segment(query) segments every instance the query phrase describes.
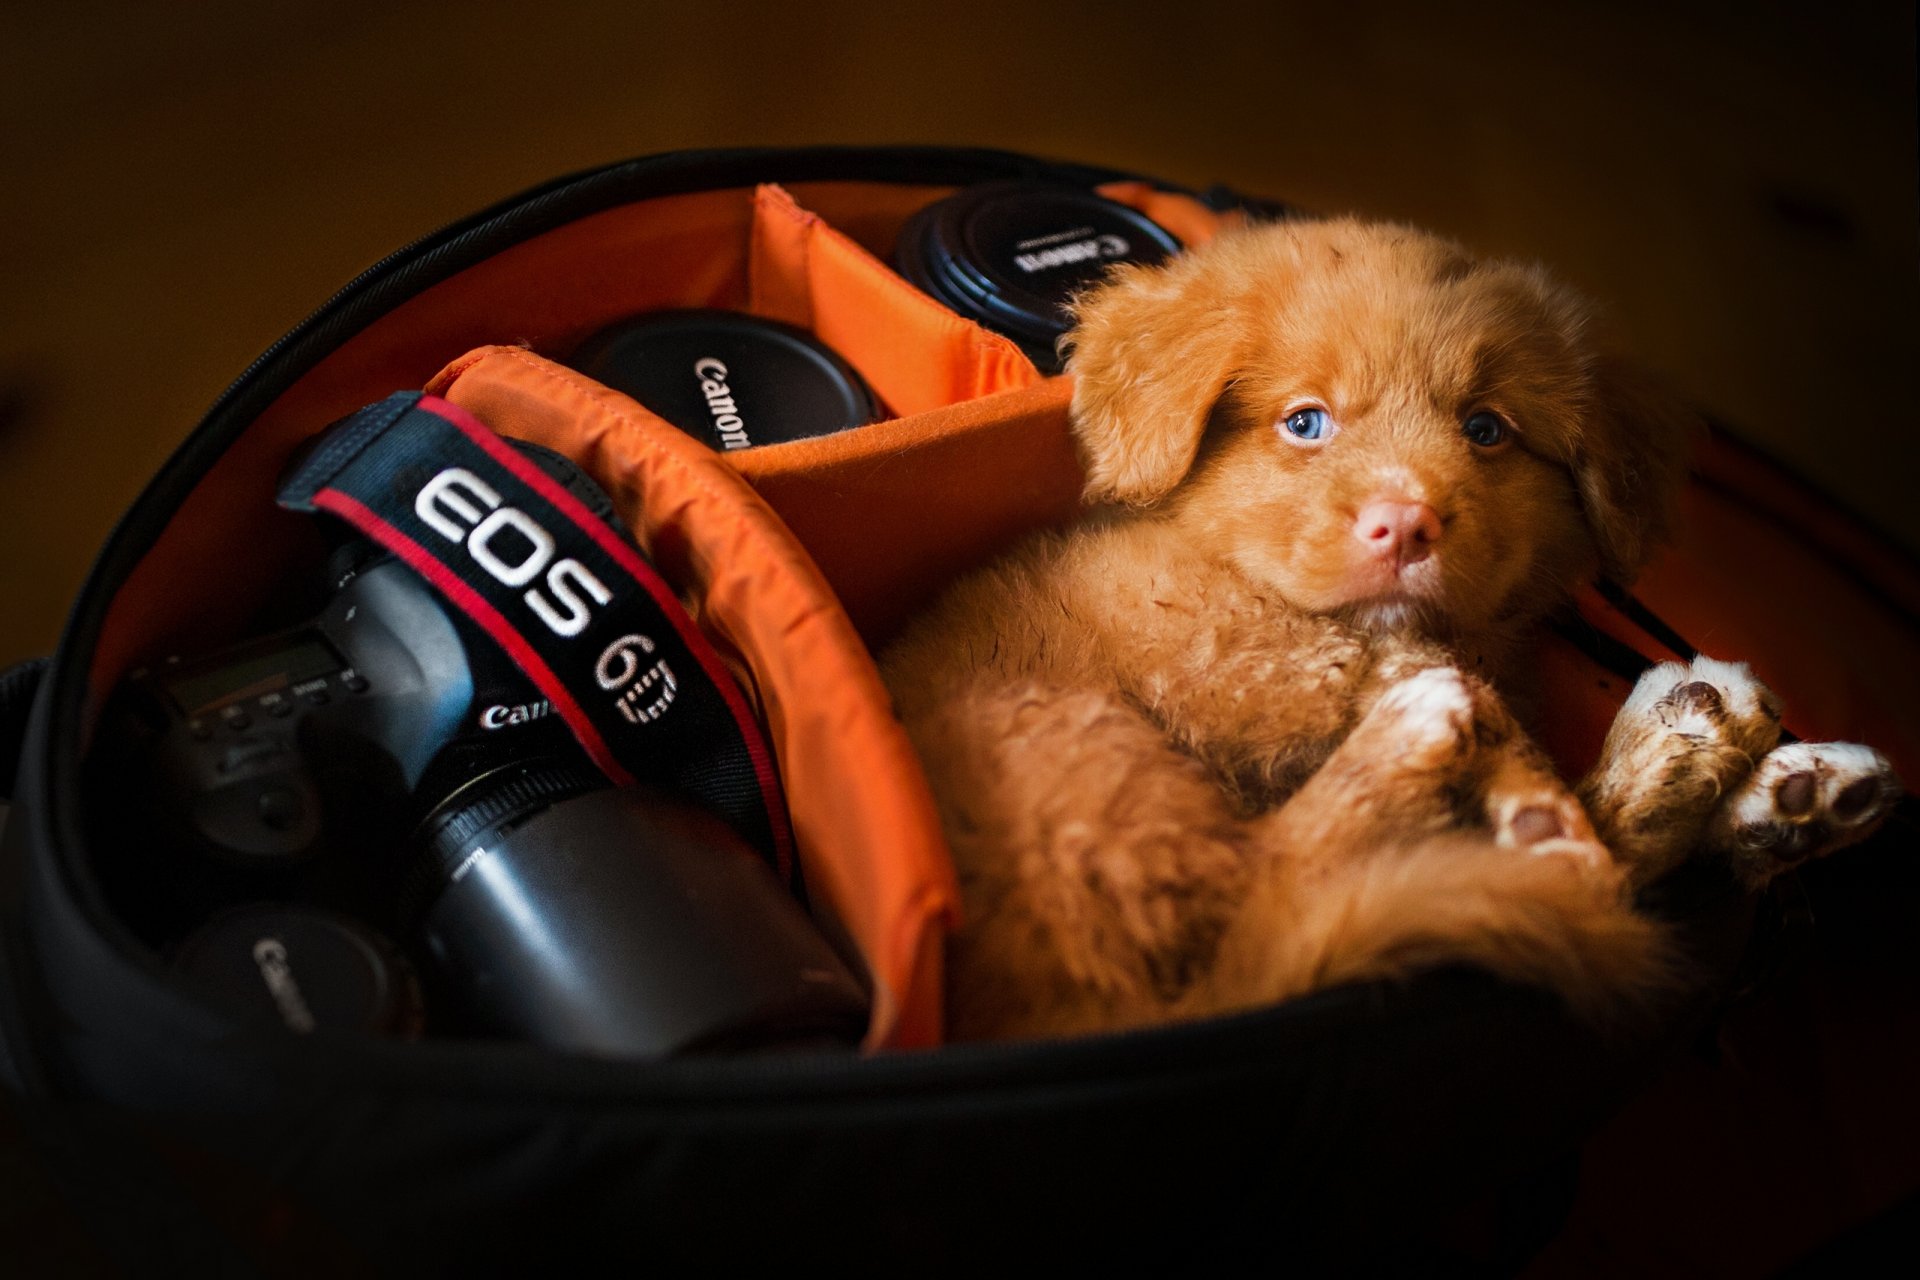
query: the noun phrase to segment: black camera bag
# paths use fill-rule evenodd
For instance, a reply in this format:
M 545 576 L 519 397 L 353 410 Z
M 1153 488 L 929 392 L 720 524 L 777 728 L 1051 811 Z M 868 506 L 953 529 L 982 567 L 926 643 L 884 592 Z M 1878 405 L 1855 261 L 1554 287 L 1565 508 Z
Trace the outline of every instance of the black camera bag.
M 1637 1035 L 1604 1041 L 1544 996 L 1465 970 L 1436 971 L 1404 984 L 1345 987 L 1231 1019 L 1055 1043 L 963 1045 L 895 1052 L 626 1062 L 567 1057 L 524 1044 L 287 1036 L 240 1024 L 182 991 L 125 942 L 88 887 L 79 772 L 89 733 L 88 674 L 114 593 L 200 479 L 283 390 L 361 329 L 439 282 L 549 230 L 629 202 L 766 183 L 840 182 L 930 188 L 1027 177 L 1087 185 L 1146 181 L 1130 174 L 983 151 L 896 148 L 700 152 L 645 158 L 554 182 L 464 220 L 380 261 L 259 358 L 221 398 L 126 515 L 97 560 L 26 717 L 0 880 L 0 1074 L 53 1182 L 108 1252 L 138 1269 L 489 1272 L 599 1260 L 703 1270 L 777 1262 L 854 1270 L 955 1271 L 1019 1260 L 1183 1270 L 1433 1259 L 1431 1225 L 1474 1204 L 1499 1209 L 1496 1253 L 1510 1262 L 1563 1205 L 1565 1158 L 1585 1132 L 1691 1037 L 1726 988 L 1749 931 L 1753 905 L 1712 885 L 1670 907 L 1718 980 Z M 14 677 L 10 714 L 21 717 L 38 670 Z M 1599 640 L 1598 654 L 1631 672 L 1635 655 Z M 1196 199 L 1222 211 L 1247 204 L 1218 190 Z

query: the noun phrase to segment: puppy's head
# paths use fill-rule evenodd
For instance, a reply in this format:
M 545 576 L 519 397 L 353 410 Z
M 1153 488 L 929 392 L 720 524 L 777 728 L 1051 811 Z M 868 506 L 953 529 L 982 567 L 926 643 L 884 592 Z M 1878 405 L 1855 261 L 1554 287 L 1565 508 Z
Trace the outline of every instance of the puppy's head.
M 1080 301 L 1071 341 L 1076 434 L 1088 474 L 1087 497 L 1150 507 L 1179 523 L 1185 535 L 1305 610 L 1346 615 L 1365 624 L 1465 635 L 1538 614 L 1596 569 L 1628 581 L 1665 531 L 1696 422 L 1622 364 L 1589 347 L 1585 306 L 1534 268 L 1473 258 L 1453 244 L 1404 227 L 1340 220 L 1271 224 L 1230 234 L 1163 267 L 1126 269 Z

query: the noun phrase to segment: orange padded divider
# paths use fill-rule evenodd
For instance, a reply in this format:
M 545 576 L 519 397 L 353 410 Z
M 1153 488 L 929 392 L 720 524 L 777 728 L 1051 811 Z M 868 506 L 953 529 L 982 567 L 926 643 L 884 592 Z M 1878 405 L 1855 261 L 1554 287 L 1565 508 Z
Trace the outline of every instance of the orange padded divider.
M 755 192 L 749 306 L 754 314 L 806 328 L 852 364 L 896 415 L 909 415 L 1035 383 L 1043 377 L 1011 341 L 959 316 L 909 284 L 857 243 L 796 203 L 778 186 L 764 185 Z
M 427 389 L 467 409 L 496 430 L 554 448 L 577 460 L 600 482 L 660 571 L 692 600 L 702 627 L 740 658 L 755 683 L 789 802 L 803 872 L 812 900 L 830 912 L 864 959 L 876 991 L 868 1047 L 926 1045 L 939 1039 L 942 932 L 957 910 L 957 892 L 933 803 L 915 757 L 864 646 L 807 554 L 775 515 L 723 458 L 616 392 L 520 348 L 494 347 L 470 354 L 433 379 Z
M 956 193 L 958 188 L 950 186 L 800 182 L 783 184 L 783 188 L 800 207 L 816 215 L 882 261 L 889 260 L 896 246 L 901 228 L 919 209 Z
M 1071 380 L 1057 377 L 1023 390 L 838 434 L 732 453 L 726 458 L 763 494 L 814 556 L 863 636 L 877 648 L 947 583 L 1035 528 L 1061 523 L 1078 514 L 1084 480 L 1068 429 Z
M 399 388 L 417 386 L 460 353 L 490 343 L 516 343 L 562 359 L 590 334 L 613 322 L 654 309 L 700 307 L 748 310 L 751 264 L 776 256 L 754 250 L 756 234 L 772 238 L 791 217 L 761 218 L 751 187 L 652 198 L 592 214 L 512 246 L 409 299 L 346 340 L 268 408 L 204 479 L 117 596 L 93 666 L 95 689 L 105 689 L 138 660 L 162 649 L 194 649 L 229 637 L 315 547 L 305 521 L 272 509 L 273 483 L 295 445 L 323 425 Z M 789 268 L 809 291 L 818 285 L 834 324 L 884 335 L 896 327 L 898 309 L 940 311 L 840 233 L 814 231 L 806 237 L 829 245 L 818 264 L 802 249 Z M 918 207 L 951 193 L 952 188 L 821 181 L 800 188 L 879 246 Z M 1039 379 L 1030 367 L 1003 366 L 1000 375 L 966 376 L 945 389 L 952 399 Z M 224 566 L 220 591 L 181 590 L 209 562 Z M 950 401 L 894 385 L 894 394 L 911 407 Z M 929 360 L 923 382 L 940 383 L 949 376 Z M 952 316 L 990 349 L 989 335 Z M 850 342 L 864 353 L 876 340 L 854 335 Z M 228 554 L 237 541 L 250 548 L 245 558 Z M 885 307 L 864 302 L 876 294 L 887 299 Z

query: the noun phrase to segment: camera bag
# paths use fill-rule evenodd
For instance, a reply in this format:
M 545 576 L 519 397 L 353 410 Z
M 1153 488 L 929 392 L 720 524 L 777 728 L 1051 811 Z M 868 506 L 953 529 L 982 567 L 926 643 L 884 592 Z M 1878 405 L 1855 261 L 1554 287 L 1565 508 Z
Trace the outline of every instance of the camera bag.
M 654 156 L 563 179 L 472 216 L 382 260 L 261 356 L 219 400 L 133 506 L 99 556 L 52 661 L 0 686 L 20 760 L 0 875 L 0 1074 L 54 1181 L 105 1246 L 133 1265 L 291 1272 L 551 1266 L 602 1258 L 705 1269 L 773 1261 L 943 1271 L 1022 1259 L 1194 1269 L 1251 1256 L 1330 1265 L 1411 1254 L 1427 1225 L 1484 1199 L 1537 1208 L 1579 1137 L 1695 1036 L 1741 979 L 1776 918 L 1706 871 L 1662 886 L 1649 905 L 1671 917 L 1708 978 L 1637 1033 L 1602 1038 L 1542 995 L 1463 968 L 1333 990 L 1228 1019 L 1050 1043 L 940 1044 L 941 943 L 958 903 L 930 798 L 868 656 L 947 581 L 1027 532 L 1074 516 L 1082 479 L 1067 429 L 1068 378 L 1043 374 L 1017 346 L 917 292 L 884 263 L 899 227 L 930 202 L 976 182 L 1030 178 L 1098 189 L 1196 246 L 1232 220 L 1289 213 L 1218 190 L 1203 195 L 1128 173 L 979 150 L 901 148 L 721 151 Z M 306 1035 L 242 1021 L 179 986 L 112 916 L 94 882 L 80 774 L 105 694 L 138 662 L 231 640 L 322 555 L 309 521 L 274 508 L 275 484 L 296 447 L 340 417 L 398 390 L 425 388 L 505 435 L 559 449 L 595 478 L 757 703 L 778 761 L 811 903 L 866 972 L 874 1010 L 863 1052 L 618 1061 L 499 1041 Z M 1845 626 L 1869 655 L 1911 650 L 1920 585 L 1908 564 L 1756 455 L 1717 435 L 1699 461 L 1682 547 L 1656 567 L 1642 596 L 1677 627 L 1753 664 L 1786 698 L 1797 733 L 1874 741 L 1915 777 L 1916 695 L 1819 662 L 1821 634 Z M 892 416 L 857 430 L 719 455 L 555 358 L 617 319 L 668 306 L 740 310 L 807 329 L 856 367 Z M 1685 644 L 1631 597 L 1593 595 L 1542 657 L 1557 712 L 1542 741 L 1569 773 L 1584 767 L 1638 668 Z M 1551 1211 L 1504 1217 L 1499 1251 L 1524 1251 Z M 1780 610 L 1781 582 L 1811 607 Z

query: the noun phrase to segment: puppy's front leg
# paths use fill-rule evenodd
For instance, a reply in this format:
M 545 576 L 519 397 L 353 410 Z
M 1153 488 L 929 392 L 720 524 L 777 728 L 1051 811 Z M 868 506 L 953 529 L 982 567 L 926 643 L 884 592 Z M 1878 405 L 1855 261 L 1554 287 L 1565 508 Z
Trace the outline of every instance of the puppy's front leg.
M 1595 863 L 1609 860 L 1582 806 L 1490 686 L 1451 667 L 1431 667 L 1392 684 L 1373 703 L 1353 732 L 1312 779 L 1268 820 L 1273 838 L 1293 849 L 1348 848 L 1419 837 L 1461 826 L 1490 828 L 1496 846 L 1536 854 L 1570 854 Z
M 1219 1013 L 1345 981 L 1400 976 L 1440 961 L 1472 961 L 1513 979 L 1550 986 L 1602 1021 L 1661 983 L 1665 956 L 1656 927 L 1635 915 L 1622 891 L 1623 873 L 1595 840 L 1580 806 L 1515 725 L 1490 688 L 1452 668 L 1426 669 L 1387 688 L 1317 774 L 1285 805 L 1254 823 L 1244 898 L 1218 948 L 1216 963 L 1183 1003 L 1187 1014 Z
M 1259 845 L 1296 851 L 1295 857 L 1338 856 L 1343 849 L 1368 847 L 1387 839 L 1435 833 L 1453 824 L 1459 782 L 1472 768 L 1478 741 L 1474 690 L 1461 672 L 1451 667 L 1433 667 L 1396 682 L 1378 696 L 1349 735 L 1297 793 L 1261 821 L 1266 833 Z

